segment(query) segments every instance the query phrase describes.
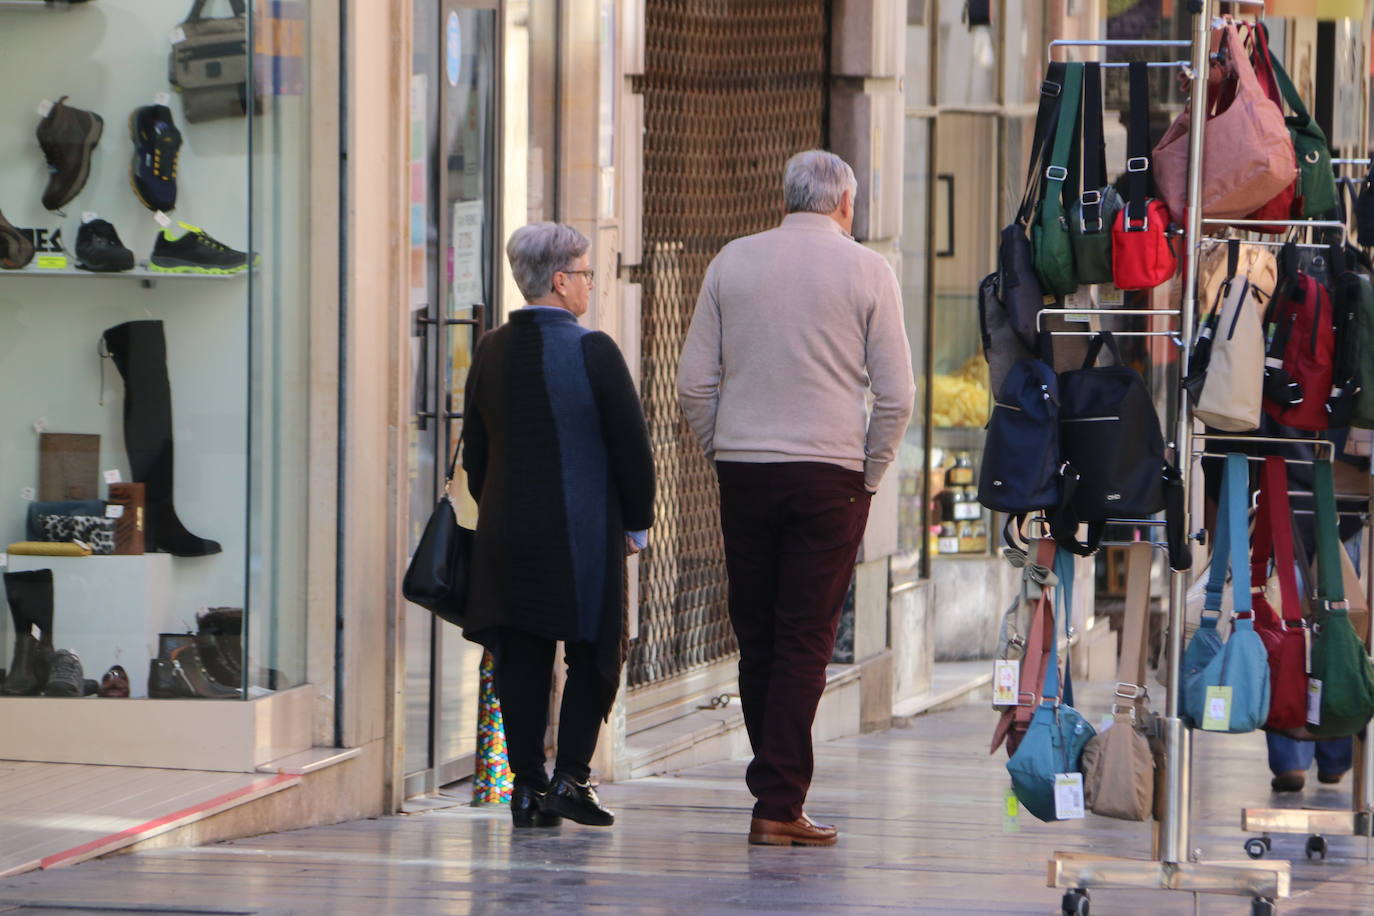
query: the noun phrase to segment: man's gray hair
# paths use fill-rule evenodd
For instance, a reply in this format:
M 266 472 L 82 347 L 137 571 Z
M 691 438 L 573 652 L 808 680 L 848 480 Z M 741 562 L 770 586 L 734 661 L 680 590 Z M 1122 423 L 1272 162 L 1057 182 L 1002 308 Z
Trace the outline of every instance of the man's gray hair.
M 509 238 L 506 250 L 516 284 L 527 301 L 533 301 L 546 295 L 553 289 L 553 277 L 556 272 L 567 269 L 573 261 L 586 253 L 590 246 L 589 240 L 577 228 L 554 222 L 542 222 L 526 225 L 516 230 Z
M 805 212 L 830 213 L 838 208 L 844 191 L 849 190 L 852 197 L 857 195 L 857 180 L 851 167 L 842 158 L 826 150 L 814 149 L 795 154 L 787 163 L 783 180 L 786 212 Z

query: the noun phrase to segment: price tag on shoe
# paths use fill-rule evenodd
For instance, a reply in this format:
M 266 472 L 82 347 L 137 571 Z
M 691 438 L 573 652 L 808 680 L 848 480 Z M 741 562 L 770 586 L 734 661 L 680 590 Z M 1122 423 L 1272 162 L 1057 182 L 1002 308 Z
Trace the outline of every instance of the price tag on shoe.
M 36 492 L 34 488 L 30 486 L 26 486 L 21 489 L 21 498 L 26 501 L 36 501 Z
M 170 228 L 172 224 L 171 219 L 162 211 L 158 211 L 154 213 L 154 220 L 163 228 Z
M 83 224 L 87 224 L 98 218 L 98 214 L 90 211 L 84 211 L 81 218 Z
M 1231 714 L 1232 690 L 1231 686 L 1207 686 L 1203 719 L 1201 726 L 1204 730 L 1223 731 L 1229 730 Z
M 163 91 L 155 94 L 154 99 L 155 104 L 163 106 L 168 106 L 170 103 L 170 97 L 169 93 Z
M 1060 820 L 1085 818 L 1085 808 L 1083 788 L 1082 773 L 1071 773 L 1055 774 L 1054 785 L 1056 816 Z
M 1321 714 L 1322 680 L 1310 678 L 1307 693 L 1307 711 L 1306 720 L 1310 725 L 1321 725 Z
M 50 270 L 59 270 L 66 269 L 69 265 L 68 258 L 62 254 L 40 254 L 35 259 L 35 264 L 39 269 Z
M 122 482 L 122 475 L 118 469 L 110 469 L 103 472 L 103 479 L 106 484 L 117 484 Z
M 39 104 L 37 108 L 37 112 L 40 117 L 46 117 L 52 110 L 54 103 L 50 100 L 44 99 Z
M 1017 705 L 1019 697 L 1019 664 L 1016 660 L 999 659 L 994 661 L 993 698 L 992 702 L 994 706 L 1012 706 Z
M 108 504 L 105 510 L 105 517 L 111 519 L 118 519 L 122 517 L 125 510 L 125 506 L 120 504 Z

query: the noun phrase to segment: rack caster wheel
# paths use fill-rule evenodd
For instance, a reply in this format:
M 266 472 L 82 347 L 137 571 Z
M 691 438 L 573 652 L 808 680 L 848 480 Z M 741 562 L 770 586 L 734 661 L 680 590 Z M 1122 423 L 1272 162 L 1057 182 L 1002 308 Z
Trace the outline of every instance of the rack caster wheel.
M 1306 844 L 1306 853 L 1308 860 L 1318 856 L 1324 861 L 1328 851 L 1328 844 L 1326 838 L 1321 835 L 1314 834 L 1309 837 Z
M 1277 916 L 1277 908 L 1275 902 L 1267 898 L 1254 898 L 1251 912 L 1252 916 Z
M 1088 891 L 1081 889 L 1073 889 L 1068 891 L 1063 895 L 1061 909 L 1063 916 L 1089 916 L 1089 902 Z
M 1254 837 L 1247 840 L 1244 845 L 1245 852 L 1250 859 L 1262 859 L 1271 849 L 1271 843 L 1268 837 Z

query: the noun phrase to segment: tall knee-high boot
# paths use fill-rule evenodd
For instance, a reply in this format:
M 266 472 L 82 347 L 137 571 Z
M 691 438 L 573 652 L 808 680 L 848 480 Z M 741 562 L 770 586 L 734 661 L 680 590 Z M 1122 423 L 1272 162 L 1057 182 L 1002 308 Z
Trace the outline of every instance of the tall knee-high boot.
M 53 649 L 53 582 L 51 569 L 4 573 L 5 590 L 16 635 L 13 659 L 1 692 L 7 695 L 36 695 L 47 681 L 48 653 Z
M 133 481 L 145 484 L 145 540 L 151 550 L 159 550 L 183 557 L 201 556 L 221 552 L 219 542 L 198 537 L 187 530 L 180 520 L 174 506 L 174 458 L 171 398 L 163 323 L 157 320 L 131 321 L 108 329 L 102 334 L 106 347 L 125 383 L 123 419 L 125 443 Z

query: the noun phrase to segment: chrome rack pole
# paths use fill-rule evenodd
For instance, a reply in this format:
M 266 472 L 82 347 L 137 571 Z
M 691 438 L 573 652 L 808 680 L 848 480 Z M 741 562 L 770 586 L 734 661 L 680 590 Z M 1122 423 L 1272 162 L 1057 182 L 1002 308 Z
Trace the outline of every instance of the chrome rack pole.
M 1184 572 L 1172 571 L 1170 581 L 1167 690 L 1164 721 L 1165 759 L 1165 800 L 1160 826 L 1159 858 L 1165 863 L 1174 864 L 1189 861 L 1191 737 L 1180 716 L 1180 663 L 1182 655 L 1187 582 Z M 1186 243 L 1189 254 L 1185 268 L 1180 327 L 1181 347 L 1176 355 L 1180 383 L 1173 390 L 1178 393 L 1190 359 L 1197 302 L 1197 269 L 1202 231 L 1202 188 L 1210 44 L 1210 1 L 1202 0 L 1193 15 L 1192 58 L 1193 77 L 1190 95 L 1189 163 Z M 1177 402 L 1176 456 L 1184 494 L 1191 493 L 1193 463 L 1192 420 L 1182 397 Z M 1188 500 L 1185 496 L 1183 530 L 1190 530 Z

